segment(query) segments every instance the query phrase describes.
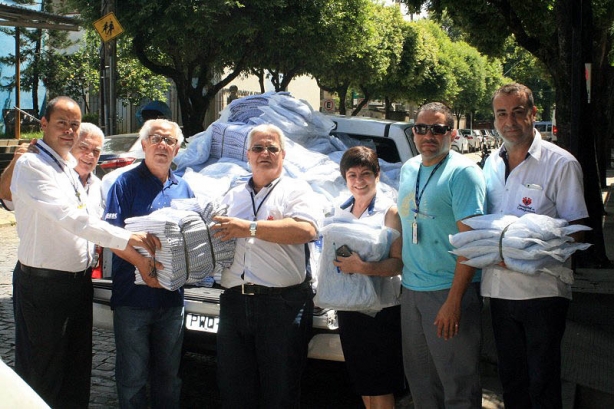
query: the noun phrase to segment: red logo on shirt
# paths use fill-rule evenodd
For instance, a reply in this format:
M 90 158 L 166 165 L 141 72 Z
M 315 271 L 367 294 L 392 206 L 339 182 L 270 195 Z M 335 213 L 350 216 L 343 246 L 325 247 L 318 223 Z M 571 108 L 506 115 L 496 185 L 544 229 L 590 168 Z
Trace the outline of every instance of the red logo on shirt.
M 267 218 L 267 220 L 274 220 L 274 217 L 271 215 L 270 214 Z
M 530 206 L 532 202 L 531 198 L 527 197 L 523 197 L 522 202 L 525 206 Z

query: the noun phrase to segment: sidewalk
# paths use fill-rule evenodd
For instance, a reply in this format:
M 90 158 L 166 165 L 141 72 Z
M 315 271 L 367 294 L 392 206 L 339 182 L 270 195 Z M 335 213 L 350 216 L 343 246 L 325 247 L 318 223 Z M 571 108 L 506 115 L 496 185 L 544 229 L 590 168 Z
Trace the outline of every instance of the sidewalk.
M 563 340 L 562 351 L 562 376 L 565 381 L 574 384 L 574 399 L 570 408 L 614 408 L 614 269 L 586 269 L 580 268 L 576 271 L 573 289 L 573 298 L 567 318 L 567 327 Z M 614 170 L 607 170 L 608 188 L 604 190 L 605 215 L 603 225 L 606 253 L 609 259 L 614 261 Z
M 15 225 L 15 218 L 13 212 L 6 211 L 6 210 L 0 207 L 0 228 L 7 226 L 10 226 Z

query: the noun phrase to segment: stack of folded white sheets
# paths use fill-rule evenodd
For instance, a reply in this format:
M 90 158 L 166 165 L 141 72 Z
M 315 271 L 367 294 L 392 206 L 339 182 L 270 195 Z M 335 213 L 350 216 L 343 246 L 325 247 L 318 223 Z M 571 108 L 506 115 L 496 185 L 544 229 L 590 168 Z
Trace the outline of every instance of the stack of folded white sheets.
M 234 239 L 226 241 L 214 237 L 214 231 L 210 229 L 217 222 L 212 219 L 216 216 L 226 216 L 228 207 L 220 205 L 218 202 L 208 200 L 204 198 L 193 198 L 191 199 L 176 199 L 171 202 L 171 207 L 175 209 L 188 210 L 198 213 L 201 219 L 207 228 L 208 235 L 207 238 L 211 259 L 211 263 L 207 267 L 205 278 L 212 276 L 218 283 L 221 278 L 222 269 L 229 267 L 233 263 L 236 243 Z M 203 283 L 203 279 L 198 279 L 195 277 L 189 277 L 187 283 L 195 285 L 204 285 L 209 286 L 208 281 Z
M 165 208 L 153 212 L 146 216 L 130 218 L 126 220 L 126 229 L 133 231 L 146 231 L 155 235 L 160 239 L 162 246 L 156 253 L 155 259 L 165 267 L 157 270 L 157 277 L 160 284 L 165 288 L 172 291 L 177 289 L 184 285 L 190 276 L 203 278 L 207 267 L 211 262 L 208 252 L 207 228 L 200 217 L 196 212 L 184 211 L 169 208 Z M 144 284 L 138 271 L 134 274 L 136 284 Z M 145 254 L 144 250 L 138 249 Z
M 181 287 L 185 284 L 206 285 L 206 278 L 217 275 L 219 281 L 222 269 L 230 265 L 234 257 L 235 240 L 224 242 L 213 237 L 213 233 L 210 229 L 211 225 L 215 223 L 212 218 L 217 215 L 223 215 L 227 209 L 213 203 L 199 203 L 197 199 L 187 199 L 185 200 L 174 200 L 171 207 L 157 210 L 146 216 L 130 218 L 126 220 L 126 229 L 133 231 L 146 231 L 155 235 L 160 239 L 162 246 L 156 253 L 155 260 L 163 264 L 163 268 L 157 270 L 157 279 L 164 289 L 173 291 Z M 135 271 L 135 284 L 144 284 L 139 272 Z M 145 250 L 138 248 L 142 254 L 149 256 Z

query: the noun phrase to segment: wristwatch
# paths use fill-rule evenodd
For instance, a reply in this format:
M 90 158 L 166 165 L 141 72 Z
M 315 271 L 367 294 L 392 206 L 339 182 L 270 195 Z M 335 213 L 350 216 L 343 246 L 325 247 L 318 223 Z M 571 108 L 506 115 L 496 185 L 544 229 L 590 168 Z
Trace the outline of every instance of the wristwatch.
M 249 228 L 251 238 L 256 236 L 257 227 L 257 223 L 258 222 L 255 221 L 251 222 Z

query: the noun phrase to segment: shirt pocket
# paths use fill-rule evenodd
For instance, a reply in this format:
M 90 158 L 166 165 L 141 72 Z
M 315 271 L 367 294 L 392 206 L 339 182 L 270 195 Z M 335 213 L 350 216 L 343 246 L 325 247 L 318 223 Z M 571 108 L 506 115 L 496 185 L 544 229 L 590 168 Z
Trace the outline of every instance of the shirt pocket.
M 543 185 L 535 183 L 523 183 L 514 194 L 515 200 L 514 204 L 516 213 L 541 213 L 541 210 L 547 201 L 545 194 L 545 188 Z
M 267 220 L 280 220 L 284 218 L 284 210 L 283 206 L 275 205 L 270 205 L 272 206 L 268 206 L 266 209 L 262 209 L 264 214 L 260 215 L 259 213 L 259 219 L 262 220 L 262 219 Z M 266 213 L 263 211 L 266 210 Z

